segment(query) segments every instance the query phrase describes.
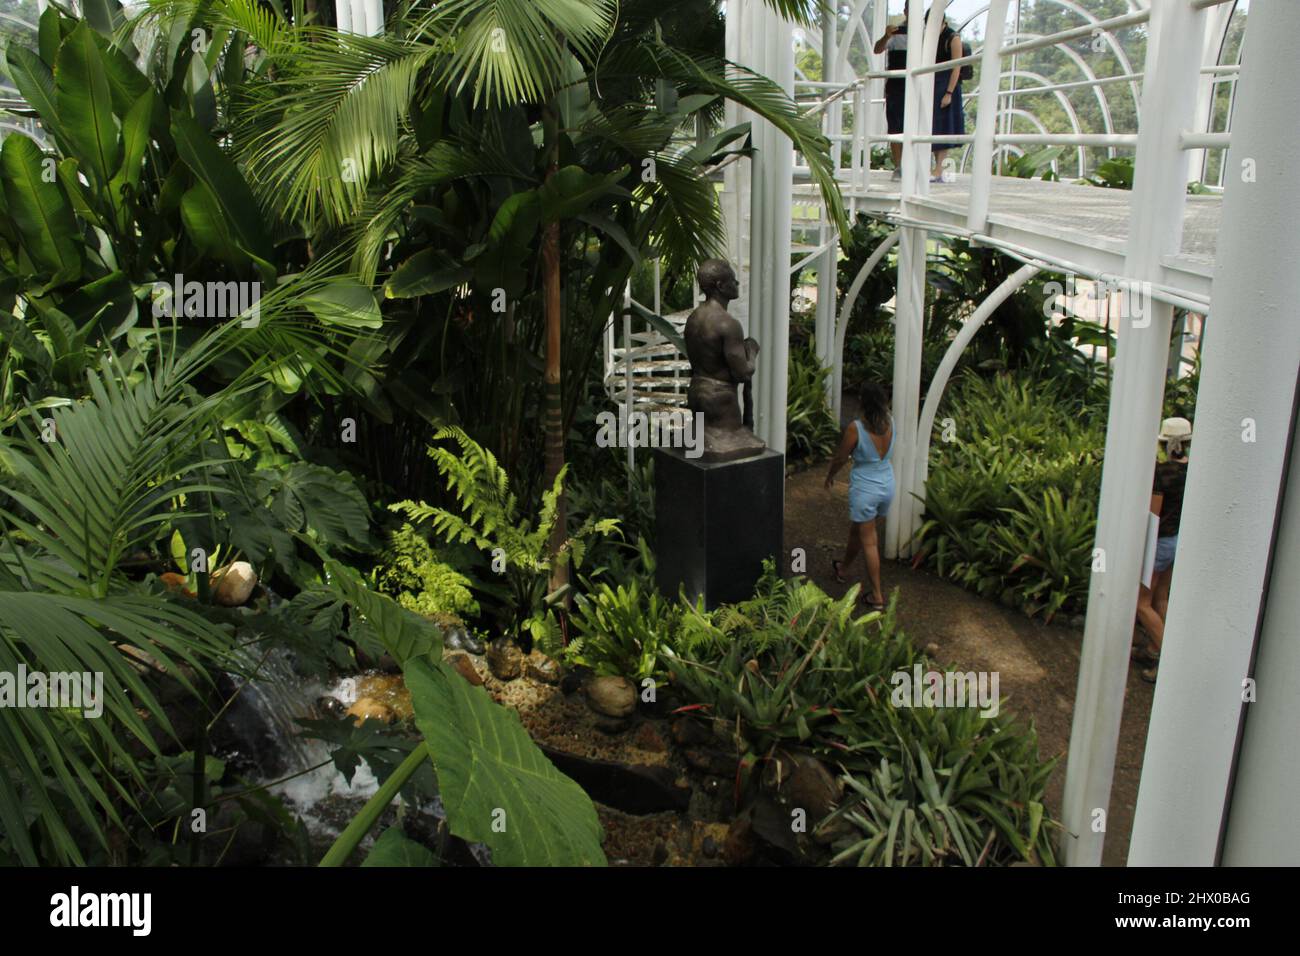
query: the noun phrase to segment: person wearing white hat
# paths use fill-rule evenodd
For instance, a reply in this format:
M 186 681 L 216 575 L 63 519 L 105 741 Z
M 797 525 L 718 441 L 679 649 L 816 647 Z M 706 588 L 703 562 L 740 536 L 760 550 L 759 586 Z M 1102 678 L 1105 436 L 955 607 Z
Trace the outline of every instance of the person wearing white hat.
M 1192 435 L 1192 424 L 1186 418 L 1172 417 L 1163 421 L 1158 438 L 1167 459 L 1156 465 L 1152 495 L 1152 513 L 1159 515 L 1159 529 L 1151 587 L 1140 586 L 1137 617 L 1150 639 L 1150 646 L 1137 649 L 1133 655 L 1135 661 L 1152 665 L 1141 674 L 1148 681 L 1154 682 L 1161 648 L 1180 523 L 1182 502 L 1187 470 L 1187 451 Z

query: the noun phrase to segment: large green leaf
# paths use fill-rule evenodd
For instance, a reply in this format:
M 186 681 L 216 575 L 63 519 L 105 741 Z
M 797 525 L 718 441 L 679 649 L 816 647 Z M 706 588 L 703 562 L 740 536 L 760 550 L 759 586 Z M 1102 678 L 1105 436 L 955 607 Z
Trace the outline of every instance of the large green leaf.
M 179 154 L 186 164 L 211 191 L 241 248 L 263 260 L 272 259 L 271 239 L 265 229 L 259 208 L 247 183 L 232 160 L 223 153 L 209 133 L 190 117 L 174 112 L 172 120 L 172 133 Z
M 118 209 L 118 226 L 125 231 L 130 221 L 126 201 L 122 194 L 124 186 L 134 191 L 139 185 L 144 155 L 150 139 L 149 133 L 155 98 L 152 90 L 147 90 L 127 112 L 122 123 L 124 155 L 120 169 L 111 181 L 111 191 L 114 204 Z
M 47 159 L 36 144 L 25 136 L 11 132 L 0 147 L 0 170 L 8 211 L 17 227 L 24 246 L 36 266 L 53 274 L 52 285 L 73 280 L 81 274 L 81 254 L 72 207 L 57 182 L 46 179 L 46 170 L 54 170 L 53 157 Z
M 101 53 L 89 26 L 83 23 L 78 25 L 60 47 L 55 68 L 55 97 L 59 121 L 63 133 L 79 159 L 95 176 L 101 185 L 106 185 L 121 163 L 122 146 L 113 109 L 110 88 Z
M 377 840 L 365 860 L 361 863 L 361 867 L 435 867 L 440 864 L 436 855 L 426 847 L 406 837 L 398 827 L 390 827 L 383 832 Z
M 200 181 L 184 193 L 181 202 L 181 218 L 186 231 L 199 249 L 206 255 L 237 267 L 247 264 L 249 256 L 243 248 L 221 201 L 207 184 Z
M 452 833 L 469 841 L 485 843 L 492 851 L 494 864 L 504 866 L 585 866 L 606 864 L 601 847 L 602 830 L 591 800 L 576 783 L 556 770 L 525 732 L 516 713 L 493 702 L 481 687 L 472 686 L 450 666 L 415 658 L 404 665 L 405 681 L 412 695 L 417 725 L 435 762 L 440 793 Z
M 556 171 L 539 190 L 542 222 L 553 222 L 587 212 L 597 201 L 611 197 L 630 200 L 631 194 L 617 183 L 627 175 L 628 167 L 623 167 L 603 175 L 589 173 L 576 166 L 566 166 Z
M 382 327 L 383 321 L 378 304 L 369 288 L 354 280 L 339 280 L 305 296 L 302 302 L 316 318 L 327 325 L 361 329 L 377 329 Z
M 55 87 L 53 70 L 33 52 L 15 43 L 10 43 L 5 52 L 10 74 L 19 92 L 25 100 L 40 116 L 42 125 L 57 138 L 61 138 L 61 129 L 55 104 Z
M 472 273 L 471 268 L 458 262 L 440 250 L 427 248 L 415 254 L 402 263 L 385 284 L 384 293 L 386 298 L 410 298 L 418 296 L 435 294 L 457 286 L 468 280 Z
M 354 570 L 338 561 L 326 560 L 325 567 L 330 584 L 363 615 L 382 644 L 399 664 L 416 657 L 441 651 L 441 632 L 433 623 L 406 609 L 389 597 L 368 589 Z

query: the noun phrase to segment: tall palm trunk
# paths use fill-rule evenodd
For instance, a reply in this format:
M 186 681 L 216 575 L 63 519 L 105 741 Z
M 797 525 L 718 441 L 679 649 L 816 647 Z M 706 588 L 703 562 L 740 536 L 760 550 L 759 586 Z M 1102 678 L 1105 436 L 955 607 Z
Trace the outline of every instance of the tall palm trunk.
M 560 224 L 556 221 L 545 224 L 542 239 L 542 249 L 546 331 L 545 368 L 545 402 L 544 421 L 545 433 L 544 488 L 550 489 L 564 465 L 564 430 L 561 381 L 562 309 L 561 303 L 560 242 Z M 552 591 L 568 582 L 568 568 L 557 559 L 560 549 L 567 536 L 567 519 L 566 496 L 562 490 L 557 500 L 556 517 L 551 536 L 550 547 L 552 562 L 550 585 Z M 559 131 L 557 114 L 551 103 L 543 111 L 544 136 L 547 146 L 547 182 L 552 179 L 558 168 Z

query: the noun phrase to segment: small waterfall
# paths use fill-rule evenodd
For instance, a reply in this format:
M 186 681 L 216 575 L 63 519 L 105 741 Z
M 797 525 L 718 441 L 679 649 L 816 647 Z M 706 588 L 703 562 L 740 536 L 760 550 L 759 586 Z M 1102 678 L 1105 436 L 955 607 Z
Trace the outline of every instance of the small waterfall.
M 327 687 L 320 680 L 300 675 L 294 667 L 291 653 L 279 647 L 268 654 L 244 652 L 243 671 L 256 676 L 228 675 L 234 686 L 234 697 L 214 734 L 214 747 L 253 781 L 274 784 L 269 790 L 284 800 L 305 821 L 313 833 L 335 836 L 357 808 L 376 792 L 379 783 L 364 760 L 348 782 L 330 761 L 330 749 L 325 742 L 303 736 L 298 718 L 314 719 L 326 716 L 319 705 L 322 700 L 336 700 L 343 710 L 356 700 L 356 678 L 344 678 Z

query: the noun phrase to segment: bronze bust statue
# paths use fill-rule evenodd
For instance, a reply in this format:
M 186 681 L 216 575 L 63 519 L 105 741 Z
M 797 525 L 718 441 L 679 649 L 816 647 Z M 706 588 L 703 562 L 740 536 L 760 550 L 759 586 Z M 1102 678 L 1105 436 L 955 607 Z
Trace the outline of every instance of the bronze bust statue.
M 688 317 L 684 333 L 687 354 L 691 364 L 691 380 L 687 395 L 688 409 L 704 414 L 703 460 L 715 462 L 751 457 L 762 452 L 766 446 L 753 432 L 752 378 L 760 345 L 752 338 L 744 337 L 740 323 L 727 312 L 727 305 L 740 295 L 735 273 L 726 261 L 711 258 L 700 266 L 697 276 L 699 288 L 706 298 Z M 744 386 L 744 409 L 742 413 L 736 390 Z

